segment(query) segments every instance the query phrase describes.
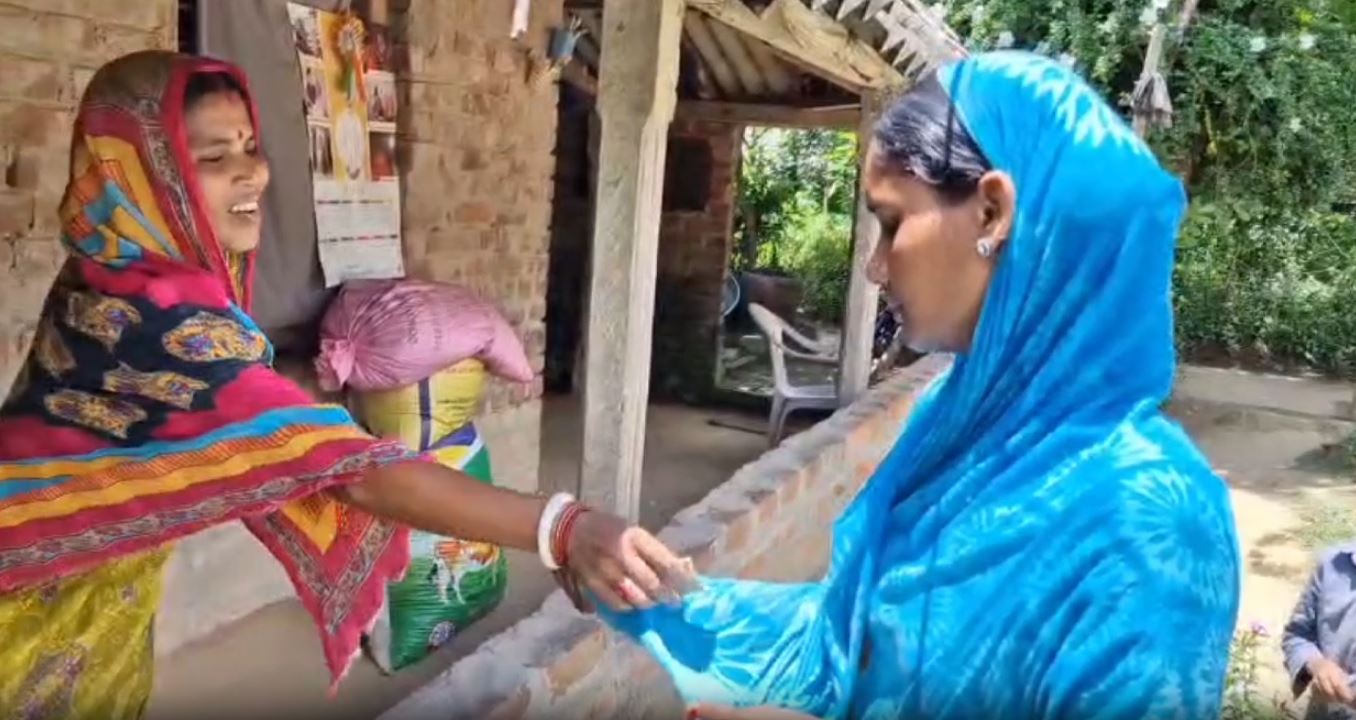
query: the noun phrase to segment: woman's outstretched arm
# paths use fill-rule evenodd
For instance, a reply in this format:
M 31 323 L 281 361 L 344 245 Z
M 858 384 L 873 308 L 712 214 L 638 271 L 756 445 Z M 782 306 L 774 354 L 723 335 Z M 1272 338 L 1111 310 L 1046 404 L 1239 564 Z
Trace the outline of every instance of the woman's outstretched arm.
M 395 464 L 370 471 L 362 481 L 338 489 L 339 497 L 351 505 L 388 520 L 433 533 L 486 542 L 533 552 L 539 551 L 539 529 L 547 503 L 545 499 L 487 485 L 459 471 L 434 463 L 421 461 Z M 548 547 L 545 551 L 566 560 L 565 564 L 595 596 L 614 609 L 624 610 L 674 602 L 691 578 L 683 561 L 647 532 L 603 511 L 588 510 L 576 516 L 569 533 L 559 538 L 564 547 Z
M 487 542 L 530 552 L 537 552 L 537 526 L 546 505 L 546 499 L 491 486 L 454 469 L 431 462 L 418 461 L 388 465 L 368 472 L 362 481 L 339 488 L 340 498 L 370 513 L 423 531 L 472 541 Z

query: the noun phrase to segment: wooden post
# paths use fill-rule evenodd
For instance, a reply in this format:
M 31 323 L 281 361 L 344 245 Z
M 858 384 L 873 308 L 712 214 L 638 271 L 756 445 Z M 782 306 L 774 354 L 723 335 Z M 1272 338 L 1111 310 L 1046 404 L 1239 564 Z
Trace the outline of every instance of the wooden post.
M 1135 92 L 1149 92 L 1156 76 L 1163 72 L 1160 67 L 1168 30 L 1165 21 L 1159 20 L 1152 30 L 1140 78 Z M 1167 112 L 1170 117 L 1171 108 L 1155 108 L 1151 98 L 1137 98 L 1132 117 L 1132 125 L 1135 132 L 1142 137 L 1146 135 L 1151 124 L 1164 119 L 1155 115 Z M 1184 0 L 1175 24 L 1175 40 L 1180 42 L 1198 7 L 1198 0 Z M 1162 85 L 1164 96 L 1166 98 L 1166 86 Z
M 675 109 L 684 0 L 605 0 L 603 14 L 603 36 L 598 99 L 601 133 L 587 344 L 581 496 L 584 501 L 635 521 L 639 518 L 657 264 L 657 253 L 668 129 Z
M 845 310 L 840 355 L 838 387 L 840 405 L 845 406 L 856 400 L 868 388 L 872 365 L 872 354 L 880 288 L 867 278 L 866 270 L 878 240 L 879 230 L 877 221 L 867 207 L 862 180 L 864 176 L 866 154 L 870 143 L 875 123 L 888 101 L 886 93 L 869 91 L 862 93 L 861 115 L 858 136 L 859 173 L 857 210 L 854 225 L 853 252 L 850 282 Z

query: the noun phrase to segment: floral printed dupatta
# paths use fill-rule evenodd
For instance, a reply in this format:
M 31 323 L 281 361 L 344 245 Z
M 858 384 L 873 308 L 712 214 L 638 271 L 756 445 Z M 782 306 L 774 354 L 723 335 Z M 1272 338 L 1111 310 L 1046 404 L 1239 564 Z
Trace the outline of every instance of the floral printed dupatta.
M 47 300 L 30 356 L 0 414 L 0 593 L 28 589 L 238 518 L 242 520 L 282 563 L 321 631 L 328 666 L 336 683 L 358 652 L 360 637 L 379 611 L 387 581 L 402 575 L 409 556 L 407 532 L 333 500 L 325 489 L 357 480 L 373 467 L 412 459 L 404 448 L 369 436 L 339 407 L 321 405 L 272 369 L 272 347 L 248 316 L 254 255 L 230 256 L 219 246 L 207 219 L 187 146 L 183 101 L 187 81 L 194 73 L 225 72 L 247 87 L 240 71 L 224 63 L 165 52 L 144 52 L 121 58 L 98 71 L 85 94 L 74 133 L 71 180 L 59 211 L 69 259 Z

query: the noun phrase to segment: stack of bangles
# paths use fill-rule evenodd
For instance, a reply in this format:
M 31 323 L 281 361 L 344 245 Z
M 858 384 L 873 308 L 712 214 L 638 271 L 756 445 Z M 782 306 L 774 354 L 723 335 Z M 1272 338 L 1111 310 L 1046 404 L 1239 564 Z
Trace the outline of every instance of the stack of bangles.
M 543 511 L 538 524 L 537 541 L 539 556 L 544 566 L 554 574 L 556 580 L 576 607 L 583 611 L 586 607 L 577 580 L 568 568 L 570 540 L 577 520 L 591 509 L 567 493 L 558 493 L 549 499 Z

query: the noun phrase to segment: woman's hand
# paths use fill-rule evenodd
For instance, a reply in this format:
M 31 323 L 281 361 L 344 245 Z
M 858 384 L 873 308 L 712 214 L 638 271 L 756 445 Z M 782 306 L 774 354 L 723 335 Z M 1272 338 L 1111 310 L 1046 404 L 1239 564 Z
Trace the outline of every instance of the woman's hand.
M 568 570 L 598 599 L 616 611 L 650 608 L 657 603 L 675 604 L 695 583 L 690 562 L 679 558 L 651 534 L 639 527 L 629 526 L 620 518 L 605 512 L 590 510 L 579 516 L 568 539 Z
M 687 720 L 814 720 L 813 716 L 808 715 L 794 711 L 769 706 L 741 709 L 722 705 L 708 704 L 701 704 L 687 710 Z
M 418 461 L 382 467 L 369 472 L 363 481 L 338 489 L 339 498 L 375 515 L 428 532 L 540 552 L 538 529 L 547 501 L 484 484 L 456 470 L 435 463 Z M 581 603 L 571 583 L 580 583 L 602 602 L 619 611 L 649 607 L 658 602 L 676 602 L 683 593 L 691 591 L 696 583 L 690 562 L 682 561 L 649 533 L 610 514 L 587 509 L 575 519 L 566 539 L 562 559 L 568 572 L 557 575 L 577 605 Z
M 1310 662 L 1308 667 L 1312 680 L 1312 685 L 1314 692 L 1330 702 L 1342 703 L 1351 706 L 1356 700 L 1356 696 L 1350 687 L 1351 679 L 1347 673 L 1333 661 L 1323 657 L 1319 657 Z

